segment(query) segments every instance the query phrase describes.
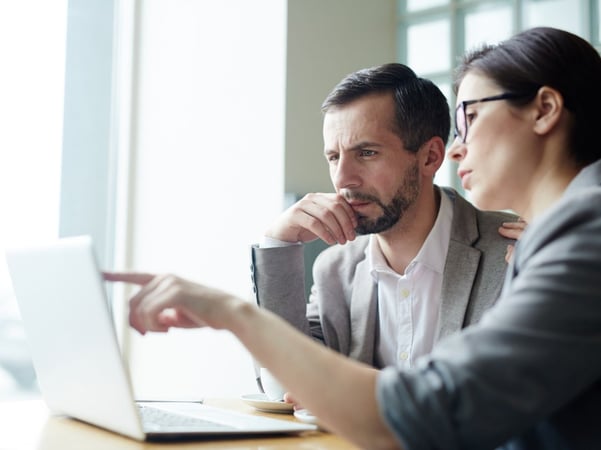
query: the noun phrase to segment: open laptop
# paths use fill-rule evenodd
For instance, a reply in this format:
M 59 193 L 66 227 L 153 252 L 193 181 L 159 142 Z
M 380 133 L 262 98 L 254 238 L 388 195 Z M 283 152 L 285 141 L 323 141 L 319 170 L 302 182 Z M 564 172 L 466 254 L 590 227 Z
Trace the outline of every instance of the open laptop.
M 183 437 L 286 433 L 291 433 L 317 429 L 314 425 L 245 414 L 215 408 L 196 402 L 163 402 L 141 403 L 135 402 L 127 370 L 121 355 L 100 272 L 96 262 L 91 237 L 62 238 L 52 243 L 8 250 L 6 255 L 8 265 L 42 395 L 51 410 L 139 440 L 148 440 Z M 154 416 L 146 423 L 146 415 Z

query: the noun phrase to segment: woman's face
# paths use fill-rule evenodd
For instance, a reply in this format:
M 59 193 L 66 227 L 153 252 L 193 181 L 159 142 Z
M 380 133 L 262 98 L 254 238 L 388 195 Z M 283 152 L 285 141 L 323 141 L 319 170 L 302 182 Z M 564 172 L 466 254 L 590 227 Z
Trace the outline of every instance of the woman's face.
M 462 135 L 456 138 L 447 152 L 447 157 L 458 163 L 458 174 L 465 189 L 471 191 L 473 200 L 480 209 L 512 209 L 516 212 L 523 208 L 518 204 L 528 198 L 530 188 L 528 181 L 535 162 L 529 149 L 533 147 L 535 137 L 530 128 L 526 110 L 513 107 L 504 99 L 475 102 L 462 107 L 462 103 L 494 97 L 504 93 L 502 89 L 485 76 L 474 73 L 468 73 L 461 82 L 457 97 L 457 118 L 460 131 L 465 137 L 465 144 Z M 464 109 L 466 126 L 462 126 Z

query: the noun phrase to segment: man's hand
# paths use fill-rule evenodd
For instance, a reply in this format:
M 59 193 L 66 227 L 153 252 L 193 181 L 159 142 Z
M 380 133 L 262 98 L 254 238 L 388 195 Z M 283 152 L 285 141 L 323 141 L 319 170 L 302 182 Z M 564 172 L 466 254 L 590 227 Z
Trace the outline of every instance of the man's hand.
M 331 245 L 335 243 L 344 244 L 355 239 L 355 229 L 357 221 L 355 212 L 343 196 L 336 194 L 311 193 L 306 195 L 300 200 L 285 211 L 280 216 L 265 234 L 268 237 L 288 242 L 310 242 L 319 238 Z

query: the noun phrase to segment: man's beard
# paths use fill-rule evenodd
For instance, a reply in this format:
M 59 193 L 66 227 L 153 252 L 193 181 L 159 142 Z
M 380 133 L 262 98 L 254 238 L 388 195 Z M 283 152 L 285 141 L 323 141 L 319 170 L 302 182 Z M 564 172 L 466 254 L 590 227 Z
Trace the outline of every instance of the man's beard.
M 358 234 L 365 234 L 380 233 L 389 229 L 395 225 L 402 217 L 407 210 L 414 204 L 420 190 L 418 165 L 417 162 L 407 168 L 403 176 L 403 182 L 389 203 L 385 205 L 378 197 L 365 193 L 350 193 L 347 198 L 348 199 L 373 202 L 382 208 L 382 214 L 378 217 L 373 219 L 360 215 L 357 216 L 358 224 L 355 230 Z

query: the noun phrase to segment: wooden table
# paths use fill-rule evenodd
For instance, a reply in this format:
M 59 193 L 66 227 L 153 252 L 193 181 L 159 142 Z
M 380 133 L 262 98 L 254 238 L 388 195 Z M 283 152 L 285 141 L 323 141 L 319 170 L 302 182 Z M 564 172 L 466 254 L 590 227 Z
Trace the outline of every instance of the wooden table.
M 270 450 L 298 448 L 307 450 L 348 449 L 357 448 L 341 437 L 322 431 L 304 433 L 300 435 L 290 435 L 267 437 L 243 438 L 213 439 L 179 442 L 157 443 L 139 442 L 69 418 L 51 415 L 41 400 L 0 402 L 0 449 L 74 450 L 94 450 L 98 449 L 125 450 L 160 449 L 164 450 L 183 449 L 237 449 Z M 259 415 L 287 420 L 296 420 L 291 414 L 272 414 L 260 412 L 238 399 L 206 399 L 206 404 L 255 415 Z

